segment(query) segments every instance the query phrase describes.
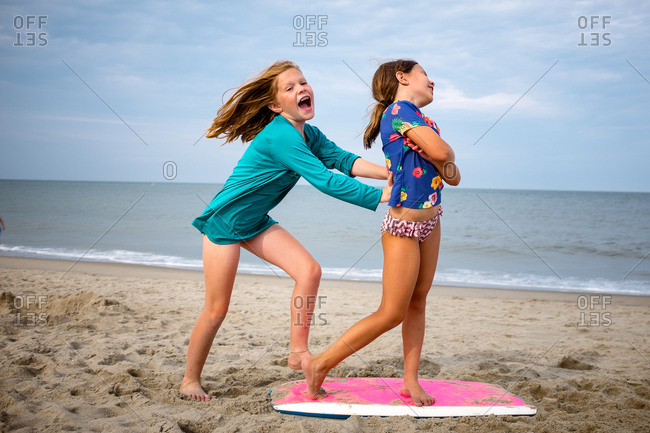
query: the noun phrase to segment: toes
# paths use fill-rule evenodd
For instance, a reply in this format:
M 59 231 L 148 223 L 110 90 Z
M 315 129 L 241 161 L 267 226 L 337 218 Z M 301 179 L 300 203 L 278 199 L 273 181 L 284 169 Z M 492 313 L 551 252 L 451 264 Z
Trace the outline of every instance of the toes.
M 312 396 L 310 392 L 310 398 L 315 399 L 324 399 L 328 395 L 326 391 L 322 388 L 321 388 L 314 394 Z
M 211 397 L 201 389 L 196 390 L 192 389 L 191 390 L 185 389 L 179 390 L 180 398 L 187 400 L 198 401 L 207 401 L 211 400 Z
M 205 394 L 196 394 L 191 396 L 193 400 L 198 401 L 208 401 L 211 399 L 209 395 Z

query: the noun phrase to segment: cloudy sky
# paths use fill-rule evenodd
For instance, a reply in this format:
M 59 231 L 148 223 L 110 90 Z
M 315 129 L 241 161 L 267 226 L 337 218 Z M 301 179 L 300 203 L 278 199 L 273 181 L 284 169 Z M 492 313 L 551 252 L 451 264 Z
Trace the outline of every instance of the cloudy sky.
M 238 142 L 221 147 L 218 140 L 201 138 L 222 102 L 223 95 L 278 59 L 297 61 L 315 92 L 317 114 L 312 123 L 340 146 L 383 164 L 379 145 L 366 152 L 360 140 L 371 99 L 368 85 L 379 61 L 403 57 L 416 59 L 436 83 L 435 101 L 423 111 L 438 122 L 443 136 L 455 149 L 465 188 L 541 189 L 650 192 L 650 50 L 650 3 L 638 1 L 482 1 L 278 1 L 209 2 L 205 1 L 1 1 L 0 8 L 0 179 L 17 179 L 172 182 L 224 182 L 246 147 Z

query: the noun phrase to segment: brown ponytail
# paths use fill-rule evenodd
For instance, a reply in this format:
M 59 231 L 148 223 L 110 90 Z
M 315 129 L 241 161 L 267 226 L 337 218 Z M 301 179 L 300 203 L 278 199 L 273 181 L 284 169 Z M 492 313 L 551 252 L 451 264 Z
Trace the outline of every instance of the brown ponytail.
M 379 134 L 381 118 L 387 106 L 393 102 L 398 89 L 399 84 L 395 74 L 398 72 L 410 73 L 417 62 L 410 60 L 401 59 L 381 64 L 373 76 L 372 85 L 373 98 L 378 102 L 374 104 L 370 117 L 370 120 L 364 132 L 364 148 L 369 149 Z

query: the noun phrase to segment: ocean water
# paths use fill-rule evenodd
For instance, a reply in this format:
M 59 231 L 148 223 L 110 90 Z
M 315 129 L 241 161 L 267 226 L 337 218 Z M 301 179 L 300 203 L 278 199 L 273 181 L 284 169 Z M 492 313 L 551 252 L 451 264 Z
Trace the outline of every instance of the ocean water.
M 650 193 L 574 192 L 501 190 L 480 190 L 446 187 L 443 191 L 442 243 L 435 283 L 448 285 L 605 293 L 650 295 Z M 68 182 L 0 180 L 0 214 L 7 226 L 0 238 L 0 255 L 130 263 L 201 270 L 201 234 L 190 224 L 223 185 L 217 184 Z M 297 185 L 271 215 L 300 240 L 321 264 L 326 278 L 380 281 L 382 261 L 379 226 L 387 208 L 384 203 L 374 212 L 336 200 L 317 191 L 309 185 Z M 243 253 L 239 272 L 282 275 L 282 271 L 267 264 L 251 254 Z

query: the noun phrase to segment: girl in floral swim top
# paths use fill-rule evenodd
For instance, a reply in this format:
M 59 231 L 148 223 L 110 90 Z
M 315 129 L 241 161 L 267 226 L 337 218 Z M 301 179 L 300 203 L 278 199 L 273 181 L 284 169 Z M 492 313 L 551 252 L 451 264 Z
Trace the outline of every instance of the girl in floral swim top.
M 406 100 L 401 100 L 393 103 L 388 106 L 381 117 L 380 128 L 384 154 L 387 166 L 394 174 L 394 186 L 389 205 L 397 207 L 402 206 L 414 209 L 430 208 L 440 204 L 441 198 L 440 192 L 443 187 L 442 180 L 435 165 L 409 147 L 406 132 L 420 125 L 430 126 L 439 136 L 440 132 L 438 126 L 430 119 L 424 116 L 416 105 Z
M 328 371 L 345 358 L 368 344 L 380 335 L 401 323 L 404 355 L 404 378 L 401 393 L 410 396 L 415 406 L 432 405 L 436 400 L 422 389 L 418 381 L 418 369 L 424 336 L 425 324 L 426 297 L 431 287 L 437 264 L 441 236 L 439 218 L 442 212 L 440 205 L 443 180 L 452 186 L 460 182 L 460 174 L 456 165 L 454 151 L 439 135 L 440 131 L 436 123 L 423 115 L 420 109 L 432 102 L 434 85 L 420 65 L 411 60 L 398 60 L 381 64 L 373 78 L 372 86 L 373 96 L 377 101 L 364 135 L 364 145 L 368 149 L 380 133 L 387 166 L 392 173 L 394 182 L 387 213 L 382 225 L 382 244 L 384 256 L 382 301 L 377 311 L 355 324 L 321 355 L 303 358 L 302 366 L 307 380 L 308 392 L 314 398 L 322 397 L 323 393 L 320 388 Z

